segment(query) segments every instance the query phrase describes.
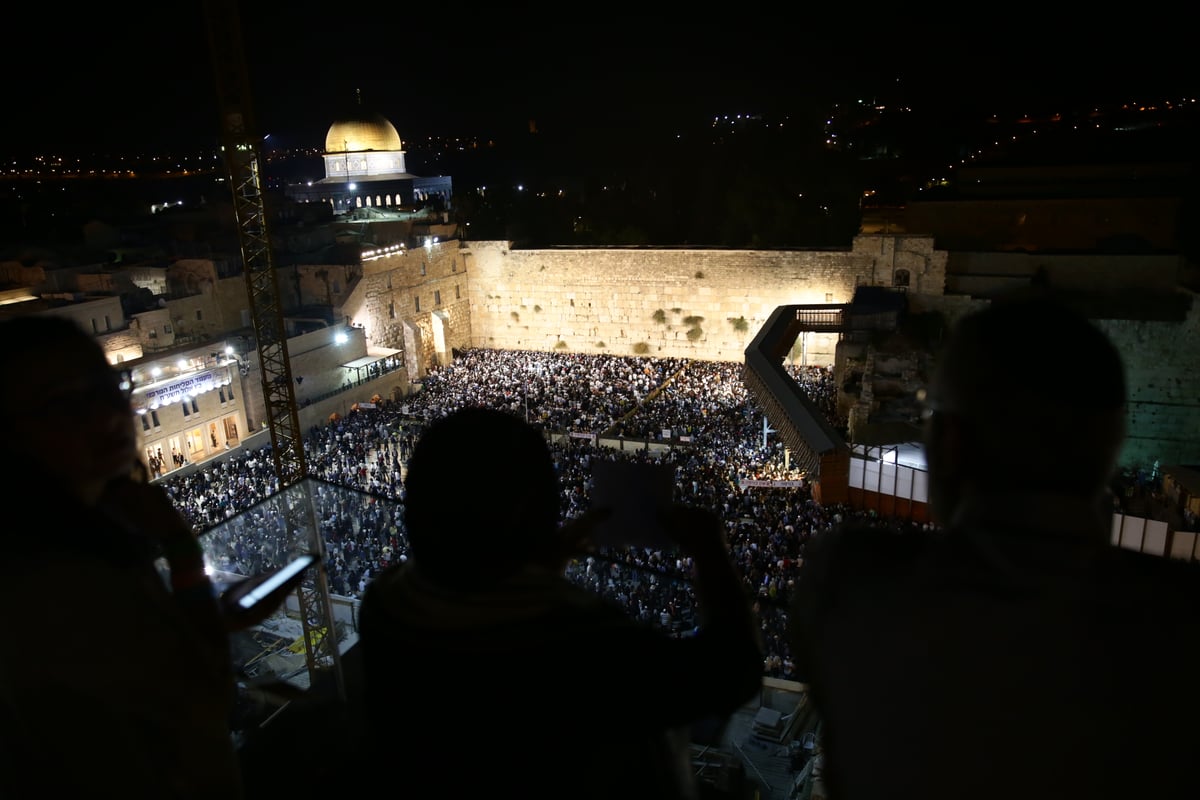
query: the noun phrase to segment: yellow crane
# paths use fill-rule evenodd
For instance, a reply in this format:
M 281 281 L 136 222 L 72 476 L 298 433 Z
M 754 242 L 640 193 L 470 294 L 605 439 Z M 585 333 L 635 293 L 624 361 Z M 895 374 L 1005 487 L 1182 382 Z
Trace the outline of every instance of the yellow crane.
M 274 470 L 282 492 L 301 502 L 290 505 L 291 510 L 305 517 L 300 524 L 308 533 L 308 548 L 324 556 L 324 549 L 307 469 L 287 345 L 286 328 L 269 234 L 261 180 L 261 137 L 255 121 L 237 0 L 205 0 L 206 21 L 217 94 L 222 152 L 230 181 L 252 326 L 257 347 Z M 297 593 L 310 683 L 315 683 L 320 673 L 333 674 L 338 693 L 344 696 L 344 683 L 325 568 L 309 569 Z

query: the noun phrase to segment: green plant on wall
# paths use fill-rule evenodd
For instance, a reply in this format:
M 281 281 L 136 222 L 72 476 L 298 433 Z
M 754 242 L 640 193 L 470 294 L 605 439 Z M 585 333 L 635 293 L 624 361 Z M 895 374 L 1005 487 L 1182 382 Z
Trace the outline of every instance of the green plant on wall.
M 695 278 L 698 279 L 702 279 L 706 276 L 705 275 L 703 271 L 698 270 L 695 274 Z
M 704 318 L 700 316 L 685 316 L 682 321 L 687 327 L 697 327 L 704 322 Z
M 675 307 L 671 309 L 672 313 L 677 315 L 681 313 L 682 309 L 678 307 Z
M 667 318 L 666 313 L 663 309 L 657 309 L 652 315 L 652 320 L 659 324 L 664 324 Z
M 537 312 L 541 312 L 543 308 L 539 305 L 534 305 L 533 309 L 535 313 Z
M 647 353 L 650 349 L 649 343 L 644 342 L 637 342 L 632 345 L 632 350 L 635 354 L 642 355 Z
M 595 346 L 598 348 L 604 348 L 608 345 L 602 340 L 597 342 L 596 342 Z
M 520 322 L 520 316 L 517 311 L 510 312 L 511 319 L 515 322 Z
M 704 334 L 703 330 L 697 324 L 697 326 L 689 328 L 686 335 L 688 340 L 693 342 L 699 340 Z
M 737 318 L 728 318 L 729 321 L 734 331 L 738 333 L 744 333 L 749 329 L 749 324 L 745 317 L 742 316 Z
M 560 339 L 555 343 L 554 348 L 558 350 L 564 350 L 568 348 L 568 346 L 566 342 Z

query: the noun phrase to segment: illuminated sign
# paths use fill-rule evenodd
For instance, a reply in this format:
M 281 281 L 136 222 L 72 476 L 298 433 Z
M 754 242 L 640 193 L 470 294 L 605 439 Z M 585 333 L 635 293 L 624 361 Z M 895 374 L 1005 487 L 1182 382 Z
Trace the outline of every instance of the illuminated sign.
M 205 371 L 158 386 L 148 388 L 144 393 L 140 393 L 147 405 L 155 407 L 182 400 L 185 396 L 193 397 L 219 387 L 214 371 Z

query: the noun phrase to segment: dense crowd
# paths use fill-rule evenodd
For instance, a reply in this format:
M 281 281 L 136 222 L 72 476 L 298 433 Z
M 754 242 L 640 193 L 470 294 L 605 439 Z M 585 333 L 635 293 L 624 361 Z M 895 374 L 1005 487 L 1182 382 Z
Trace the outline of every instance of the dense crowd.
M 563 517 L 573 517 L 588 507 L 590 463 L 599 457 L 663 461 L 676 466 L 676 499 L 718 510 L 726 524 L 730 552 L 756 602 L 766 647 L 765 675 L 792 678 L 786 633 L 786 604 L 808 539 L 846 517 L 868 513 L 815 502 L 806 476 L 787 467 L 782 444 L 763 434 L 763 412 L 743 385 L 741 363 L 474 349 L 456 352 L 453 362 L 428 374 L 417 391 L 400 401 L 384 401 L 309 430 L 303 443 L 309 477 L 316 479 L 314 503 L 327 553 L 326 573 L 332 593 L 358 599 L 374 575 L 392 561 L 408 557 L 402 515 L 404 465 L 424 423 L 465 405 L 500 407 L 540 424 L 549 436 L 561 482 Z M 269 453 L 262 449 L 232 455 L 194 474 L 162 480 L 180 511 L 205 535 L 207 550 L 220 568 L 249 576 L 276 563 L 305 523 L 294 517 L 305 510 L 284 508 Z M 617 601 L 635 617 L 685 636 L 695 625 L 689 561 L 673 553 L 634 548 L 600 551 L 567 567 L 571 579 Z M 836 429 L 845 430 L 838 413 L 831 368 L 787 365 L 787 370 Z M 471 481 L 487 481 L 487 471 L 504 469 L 504 453 L 463 453 L 463 498 L 469 498 Z M 600 446 L 580 433 L 616 437 L 622 449 Z M 917 523 L 881 519 L 874 522 L 901 529 Z M 775 484 L 743 486 L 749 480 Z

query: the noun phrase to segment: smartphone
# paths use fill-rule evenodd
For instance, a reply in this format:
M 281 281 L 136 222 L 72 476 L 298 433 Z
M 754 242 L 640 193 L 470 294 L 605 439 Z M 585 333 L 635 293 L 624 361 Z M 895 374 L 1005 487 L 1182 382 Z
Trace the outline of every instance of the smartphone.
M 282 567 L 274 571 L 270 576 L 254 589 L 239 598 L 238 605 L 244 609 L 249 609 L 285 585 L 296 580 L 304 570 L 318 563 L 320 557 L 314 553 L 304 553 Z
M 590 504 L 595 508 L 608 508 L 612 510 L 611 516 L 598 525 L 594 534 L 594 544 L 603 547 L 646 547 L 659 550 L 673 550 L 675 545 L 657 520 L 657 513 L 673 504 L 675 465 L 668 463 L 637 462 L 630 460 L 593 458 L 591 468 Z

